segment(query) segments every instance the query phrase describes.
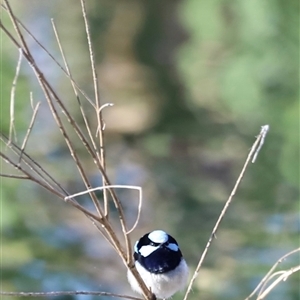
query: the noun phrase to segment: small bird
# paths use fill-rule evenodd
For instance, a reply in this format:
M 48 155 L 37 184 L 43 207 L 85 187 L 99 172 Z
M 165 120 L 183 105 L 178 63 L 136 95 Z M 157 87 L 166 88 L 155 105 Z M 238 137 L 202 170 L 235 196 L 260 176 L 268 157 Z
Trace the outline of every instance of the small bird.
M 183 257 L 176 240 L 171 236 L 162 230 L 155 230 L 144 235 L 137 241 L 134 247 L 134 254 L 135 266 L 141 277 L 146 285 L 157 298 L 162 299 L 168 299 L 176 292 L 183 289 L 187 282 L 189 272 L 187 264 Z M 141 294 L 141 289 L 138 284 L 132 273 L 128 270 L 127 276 L 130 284 L 133 290 Z

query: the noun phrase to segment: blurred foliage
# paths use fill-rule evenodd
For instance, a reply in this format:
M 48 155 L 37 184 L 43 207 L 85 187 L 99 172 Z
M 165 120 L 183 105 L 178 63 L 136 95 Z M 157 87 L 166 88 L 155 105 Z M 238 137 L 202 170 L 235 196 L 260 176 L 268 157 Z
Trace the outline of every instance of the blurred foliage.
M 144 204 L 141 222 L 132 240 L 155 228 L 164 228 L 177 238 L 193 272 L 195 266 L 204 248 L 214 224 L 238 176 L 248 152 L 261 125 L 270 124 L 270 130 L 256 163 L 250 166 L 242 183 L 210 249 L 189 300 L 243 299 L 252 291 L 274 263 L 284 254 L 299 246 L 299 3 L 293 0 L 287 1 L 199 1 L 195 0 L 173 1 L 104 0 L 87 2 L 93 41 L 97 59 L 102 101 L 115 103 L 114 107 L 105 110 L 108 173 L 114 183 L 121 184 L 142 185 L 144 192 Z M 86 218 L 68 206 L 28 182 L 1 179 L 2 273 L 3 290 L 33 291 L 70 290 L 98 290 L 130 293 L 125 274 L 125 269 Z M 60 59 L 51 29 L 50 19 L 54 16 L 74 77 L 87 92 L 92 96 L 92 83 L 85 34 L 79 6 L 70 0 L 52 2 L 28 0 L 31 4 L 11 0 L 16 13 L 36 36 Z M 68 152 L 30 73 L 26 71 L 19 78 L 16 97 L 16 127 L 21 141 L 31 116 L 28 90 L 34 90 L 35 100 L 43 103 L 27 150 L 73 193 L 84 189 Z M 6 38 L 1 61 L 2 78 L 1 103 L 1 131 L 8 133 L 10 91 L 17 59 L 17 51 L 12 51 Z M 82 122 L 68 82 L 38 48 L 34 48 L 40 65 L 78 120 Z M 299 272 L 276 288 L 269 299 L 299 299 Z M 120 193 L 129 220 L 134 220 L 137 207 L 130 194 Z M 95 186 L 102 184 L 92 162 L 81 153 Z M 286 269 L 298 263 L 300 255 L 294 255 L 281 267 Z M 96 127 L 94 114 L 88 107 L 89 119 Z M 67 299 L 97 299 L 93 297 L 73 296 Z M 9 170 L 3 162 L 2 170 Z M 174 299 L 183 299 L 179 293 Z M 89 204 L 85 198 L 79 200 Z

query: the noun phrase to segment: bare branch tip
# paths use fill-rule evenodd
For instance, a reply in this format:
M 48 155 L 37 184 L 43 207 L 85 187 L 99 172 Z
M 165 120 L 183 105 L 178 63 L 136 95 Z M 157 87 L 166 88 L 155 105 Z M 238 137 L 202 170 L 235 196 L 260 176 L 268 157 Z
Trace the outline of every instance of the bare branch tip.
M 104 108 L 108 107 L 110 107 L 114 106 L 114 103 L 107 103 L 103 104 L 101 107 L 100 105 L 99 112 L 100 113 Z
M 254 163 L 255 163 L 257 157 L 259 152 L 261 149 L 264 143 L 265 138 L 270 128 L 271 127 L 267 124 L 262 126 L 261 125 L 261 130 L 257 138 L 257 141 L 259 141 L 259 144 L 254 154 L 251 162 Z

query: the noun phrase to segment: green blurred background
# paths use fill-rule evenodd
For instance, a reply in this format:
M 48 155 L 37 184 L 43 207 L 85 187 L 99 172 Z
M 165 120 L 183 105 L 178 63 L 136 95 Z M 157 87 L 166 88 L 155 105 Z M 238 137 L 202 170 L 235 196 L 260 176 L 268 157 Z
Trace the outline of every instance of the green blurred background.
M 99 1 L 89 0 L 87 6 L 100 83 L 102 103 L 112 102 L 115 106 L 104 110 L 108 173 L 113 183 L 143 186 L 144 202 L 141 222 L 132 235 L 133 241 L 146 232 L 160 227 L 176 237 L 193 272 L 219 214 L 235 183 L 261 125 L 270 124 L 270 131 L 255 164 L 251 164 L 205 260 L 189 300 L 227 300 L 244 299 L 252 291 L 274 263 L 283 255 L 299 246 L 299 1 L 185 0 L 177 1 L 103 0 Z M 74 209 L 30 182 L 1 178 L 1 282 L 3 291 L 99 290 L 132 294 L 126 280 L 126 270 L 109 246 L 86 218 Z M 62 62 L 49 19 L 54 18 L 74 79 L 93 98 L 91 71 L 84 28 L 79 1 L 14 0 L 10 2 L 16 14 L 45 47 Z M 26 150 L 72 193 L 84 190 L 75 166 L 61 135 L 54 122 L 42 93 L 27 63 L 23 61 L 16 96 L 16 126 L 19 144 L 23 139 L 32 114 L 28 92 L 33 91 L 34 102 L 42 101 L 37 120 Z M 2 32 L 1 40 L 1 131 L 8 135 L 10 90 L 19 53 Z M 77 119 L 83 125 L 77 103 L 68 81 L 50 59 L 29 37 L 29 44 L 41 69 Z M 278 300 L 299 300 L 299 271 L 276 288 L 267 299 Z M 136 214 L 136 193 L 121 191 L 120 195 L 130 224 L 134 221 Z M 101 186 L 101 178 L 90 160 L 81 153 L 94 186 Z M 279 268 L 287 269 L 299 263 L 299 253 L 284 262 Z M 90 296 L 63 296 L 54 299 L 103 299 Z M 91 108 L 86 104 L 89 120 L 96 129 L 96 118 Z M 5 25 L 10 24 L 6 12 L 2 11 L 1 18 Z M 11 173 L 10 168 L 2 161 L 2 172 Z M 92 205 L 85 199 L 81 200 L 88 208 Z M 172 299 L 182 299 L 182 293 Z M 2 143 L 2 151 L 9 151 Z

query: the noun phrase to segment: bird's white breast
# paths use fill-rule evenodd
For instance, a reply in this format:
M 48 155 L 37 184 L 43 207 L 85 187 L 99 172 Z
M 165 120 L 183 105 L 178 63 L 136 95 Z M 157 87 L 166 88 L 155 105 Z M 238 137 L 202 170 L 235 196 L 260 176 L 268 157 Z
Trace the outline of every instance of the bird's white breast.
M 170 298 L 173 294 L 180 290 L 184 288 L 187 282 L 189 271 L 186 262 L 182 257 L 180 264 L 174 270 L 164 273 L 160 274 L 156 274 L 148 272 L 137 260 L 135 263 L 137 270 L 141 276 L 148 288 L 155 294 L 157 298 L 164 299 Z M 132 289 L 141 294 L 141 290 L 136 280 L 130 271 L 127 272 L 128 280 L 131 285 Z

